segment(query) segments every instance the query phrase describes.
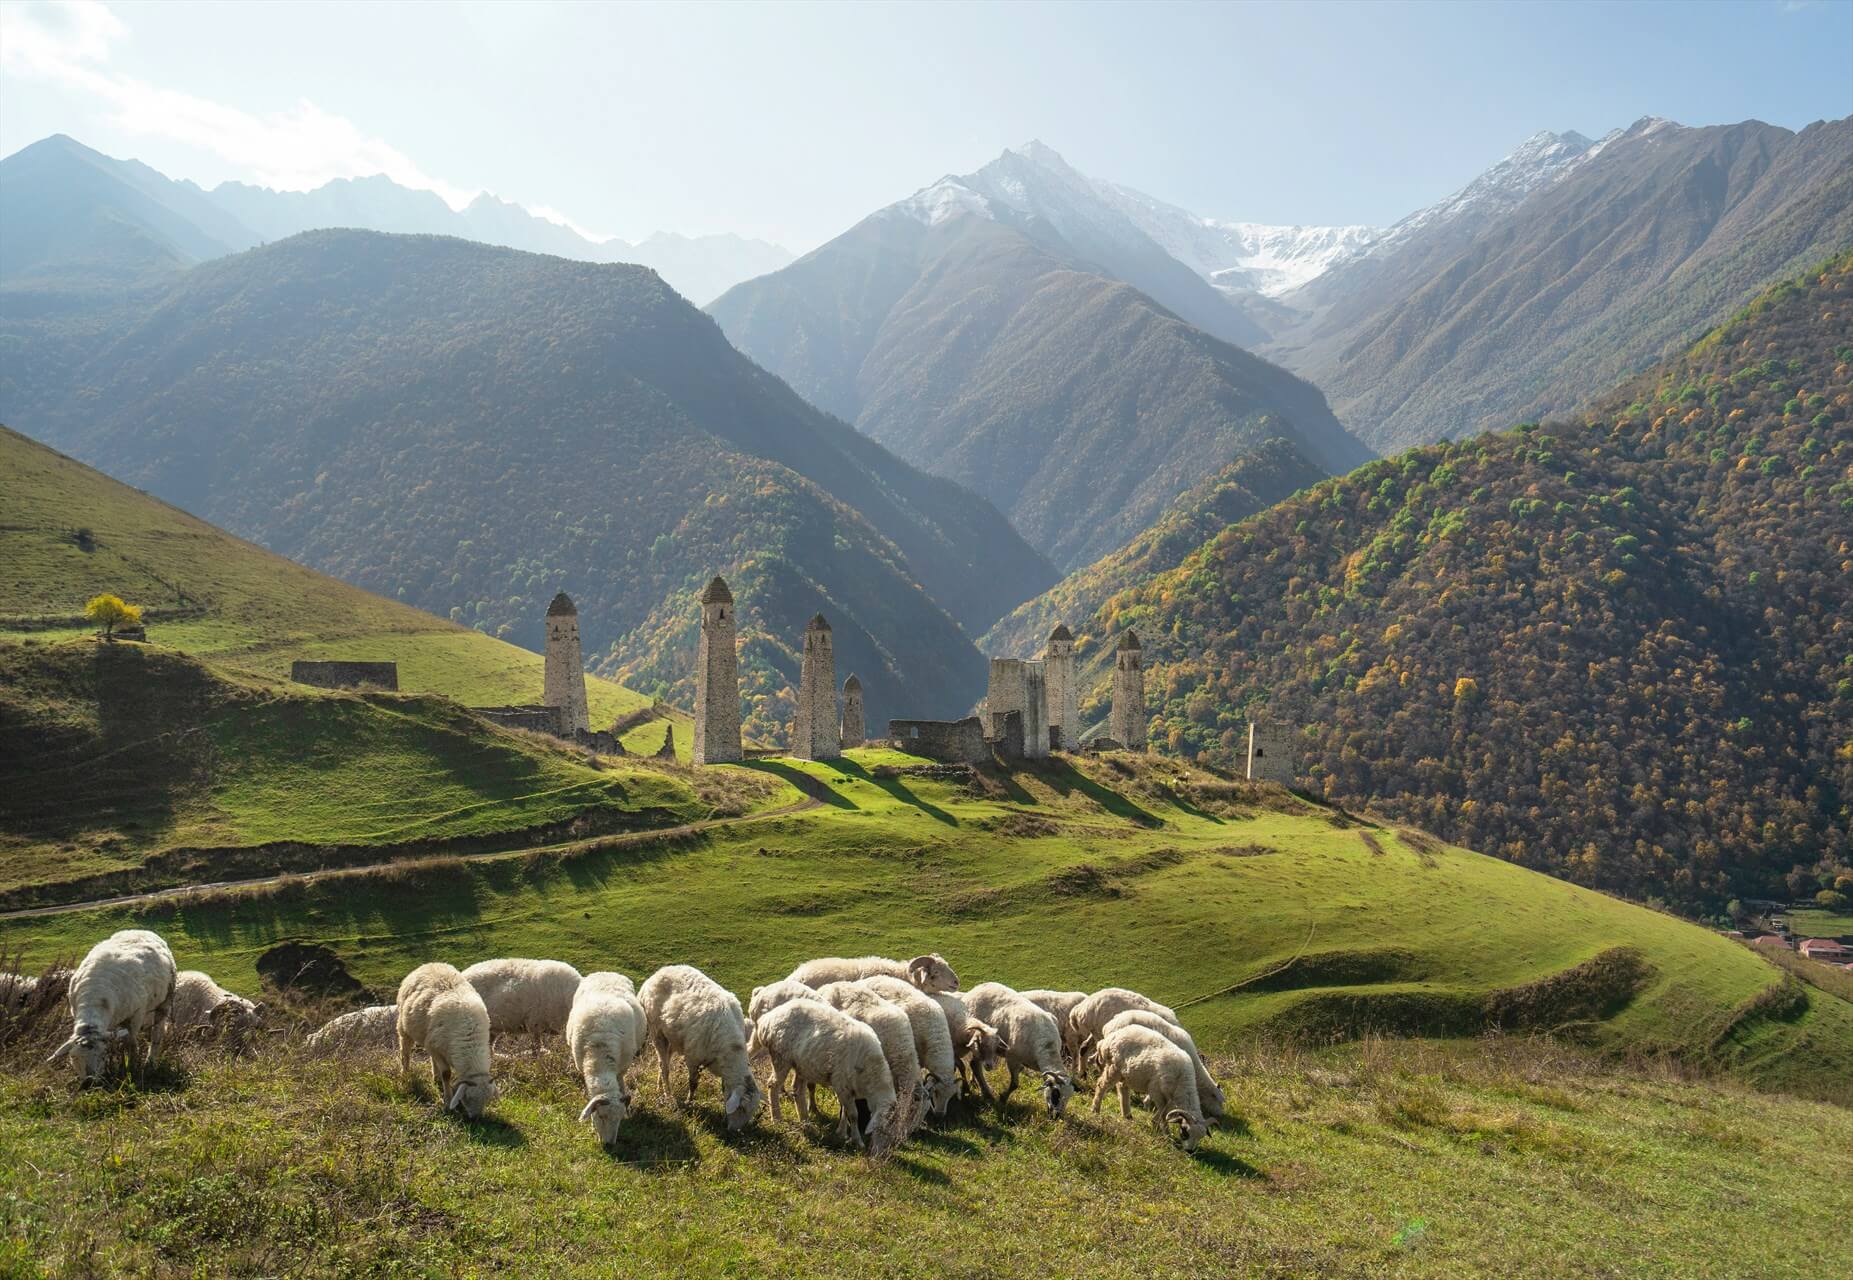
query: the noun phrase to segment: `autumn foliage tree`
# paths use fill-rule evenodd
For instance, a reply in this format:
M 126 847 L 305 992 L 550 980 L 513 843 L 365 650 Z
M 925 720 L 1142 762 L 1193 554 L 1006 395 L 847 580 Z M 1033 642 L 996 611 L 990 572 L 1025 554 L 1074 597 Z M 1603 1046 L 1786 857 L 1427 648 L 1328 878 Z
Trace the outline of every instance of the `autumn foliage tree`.
M 124 602 L 118 595 L 102 594 L 90 599 L 85 607 L 85 618 L 98 625 L 105 638 L 111 638 L 118 627 L 138 627 L 143 619 L 141 607 Z

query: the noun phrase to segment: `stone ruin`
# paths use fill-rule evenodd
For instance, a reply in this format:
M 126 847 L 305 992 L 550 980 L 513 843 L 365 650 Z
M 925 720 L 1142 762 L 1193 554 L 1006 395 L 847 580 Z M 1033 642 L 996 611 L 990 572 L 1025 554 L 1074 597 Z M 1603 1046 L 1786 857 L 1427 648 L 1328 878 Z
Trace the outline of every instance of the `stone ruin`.
M 1246 762 L 1246 776 L 1248 780 L 1273 782 L 1291 788 L 1296 780 L 1297 744 L 1298 735 L 1296 730 L 1250 721 Z
M 888 723 L 888 738 L 896 749 L 927 758 L 952 763 L 978 763 L 990 760 L 992 753 L 981 719 L 976 715 L 957 721 L 891 719 Z
M 334 689 L 370 687 L 397 692 L 398 684 L 396 662 L 296 660 L 291 665 L 291 682 L 317 687 Z
M 1055 626 L 1040 659 L 991 658 L 989 684 L 981 721 L 993 752 L 1006 757 L 1045 758 L 1053 751 L 1144 749 L 1146 716 L 1139 642 L 1130 630 L 1122 636 L 1116 656 L 1109 734 L 1083 745 L 1079 709 L 1079 678 L 1075 664 L 1073 635 L 1064 623 Z

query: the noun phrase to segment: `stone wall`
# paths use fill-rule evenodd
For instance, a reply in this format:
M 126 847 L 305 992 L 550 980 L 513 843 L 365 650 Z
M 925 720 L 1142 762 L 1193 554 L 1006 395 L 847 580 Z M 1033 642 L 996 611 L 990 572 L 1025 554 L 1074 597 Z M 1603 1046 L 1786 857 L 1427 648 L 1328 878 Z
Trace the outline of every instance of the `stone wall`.
M 1296 730 L 1250 721 L 1245 775 L 1252 781 L 1268 781 L 1291 787 L 1296 781 L 1298 738 Z
M 539 705 L 517 705 L 511 706 L 469 708 L 476 714 L 502 727 L 549 734 L 558 737 L 570 737 L 564 726 L 561 708 Z
M 349 688 L 372 687 L 396 691 L 398 687 L 396 662 L 326 661 L 299 661 L 292 662 L 291 677 L 293 682 L 324 688 Z
M 888 735 L 896 749 L 931 759 L 955 763 L 978 763 L 992 758 L 982 721 L 975 716 L 956 721 L 910 720 L 889 720 Z

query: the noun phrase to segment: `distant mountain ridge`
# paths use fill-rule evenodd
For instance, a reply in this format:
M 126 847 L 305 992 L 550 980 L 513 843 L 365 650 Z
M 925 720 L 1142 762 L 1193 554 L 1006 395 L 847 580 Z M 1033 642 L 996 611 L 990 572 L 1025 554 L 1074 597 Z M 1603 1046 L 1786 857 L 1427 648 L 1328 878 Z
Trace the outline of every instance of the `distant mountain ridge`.
M 600 242 L 485 192 L 459 213 L 433 192 L 406 188 L 383 175 L 335 180 L 306 192 L 278 191 L 238 182 L 225 182 L 208 191 L 188 181 L 168 179 L 140 162 L 113 160 L 63 135 L 53 135 L 0 161 L 0 200 L 9 200 L 9 229 L 39 220 L 27 207 L 53 208 L 66 197 L 61 188 L 81 176 L 87 209 L 99 205 L 118 210 L 118 223 L 150 234 L 155 246 L 137 255 L 137 269 L 183 265 L 218 257 L 309 230 L 351 228 L 399 233 L 445 235 L 592 262 L 629 262 L 657 269 L 674 288 L 697 303 L 708 301 L 739 281 L 777 269 L 793 259 L 783 247 L 730 234 L 688 237 L 660 232 L 634 245 L 615 239 Z M 0 252 L 0 281 L 27 273 L 37 265 L 81 264 L 98 256 L 76 240 L 98 232 L 84 216 L 48 241 L 29 231 L 27 253 Z M 120 227 L 109 228 L 106 243 L 127 233 Z M 123 193 L 105 190 L 119 183 Z

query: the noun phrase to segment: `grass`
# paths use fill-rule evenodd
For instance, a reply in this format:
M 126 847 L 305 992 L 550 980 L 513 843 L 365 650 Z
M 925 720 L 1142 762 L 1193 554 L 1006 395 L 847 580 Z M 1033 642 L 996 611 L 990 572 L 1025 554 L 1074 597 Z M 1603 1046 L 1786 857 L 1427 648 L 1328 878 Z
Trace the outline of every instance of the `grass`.
M 1845 941 L 1853 939 L 1853 913 L 1837 913 L 1818 908 L 1795 908 L 1783 913 L 1791 931 L 1797 938 L 1826 938 Z
M 1833 1226 L 1853 1209 L 1836 1153 L 1853 1145 L 1853 1114 L 1836 1107 L 1623 1066 L 1532 1039 L 1443 1044 L 1375 1041 L 1316 1051 L 1264 1044 L 1213 1061 L 1238 1119 L 1189 1156 L 1108 1106 L 1057 1123 L 1019 1096 L 1003 1116 L 964 1107 L 877 1165 L 766 1114 L 744 1135 L 726 1134 L 711 1081 L 692 1111 L 666 1102 L 647 1055 L 634 1073 L 640 1107 L 608 1152 L 576 1120 L 582 1099 L 561 1050 L 496 1060 L 502 1096 L 477 1124 L 440 1115 L 422 1063 L 402 1082 L 391 1053 L 310 1058 L 292 1030 L 247 1060 L 192 1046 L 170 1059 L 148 1088 L 79 1089 L 34 1061 L 49 1040 L 14 1045 L 0 1068 L 0 1270 L 17 1275 L 610 1275 L 619 1258 L 624 1274 L 949 1277 L 1048 1276 L 1738 1276 L 1749 1259 L 1761 1274 L 1834 1274 L 1843 1260 Z
M 292 661 L 303 657 L 397 661 L 401 692 L 441 695 L 471 706 L 538 702 L 544 661 L 540 655 L 306 569 L 116 481 L 0 426 L 0 640 L 59 639 L 85 634 L 81 608 L 94 595 L 108 591 L 150 609 L 150 637 L 171 648 L 275 679 L 287 679 Z M 587 676 L 588 703 L 595 728 L 648 705 L 650 699 L 609 681 Z M 625 739 L 628 750 L 661 745 L 663 728 L 650 724 Z M 688 719 L 678 712 L 680 756 L 687 759 Z

